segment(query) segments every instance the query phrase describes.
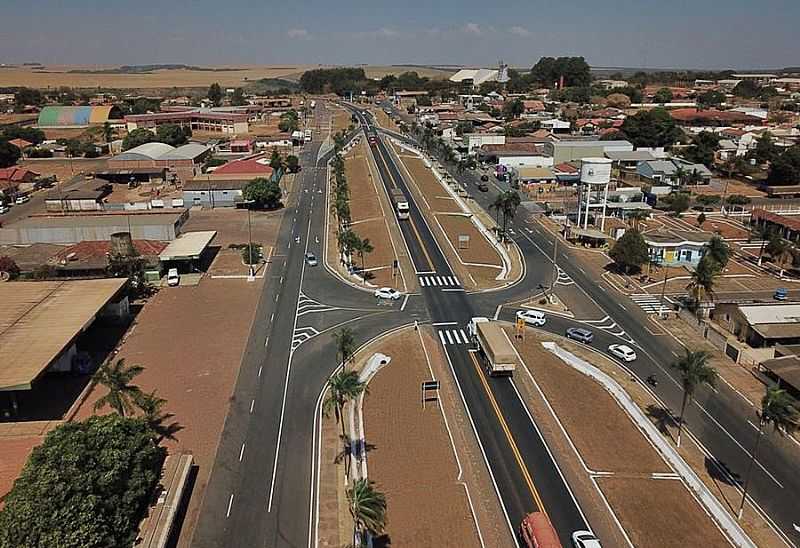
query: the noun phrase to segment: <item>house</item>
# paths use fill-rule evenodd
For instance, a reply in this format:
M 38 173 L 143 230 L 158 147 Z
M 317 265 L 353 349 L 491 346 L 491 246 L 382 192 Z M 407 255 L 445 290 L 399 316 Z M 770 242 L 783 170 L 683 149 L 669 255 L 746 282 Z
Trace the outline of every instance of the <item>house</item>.
M 185 181 L 200 173 L 202 165 L 211 153 L 211 148 L 199 143 L 188 143 L 176 148 L 164 143 L 152 142 L 135 147 L 109 159 L 107 163 L 109 171 L 118 170 L 147 169 L 157 171 L 166 171 L 173 174 L 179 179 Z
M 697 266 L 702 256 L 704 248 L 712 237 L 712 233 L 700 231 L 668 230 L 658 230 L 642 234 L 648 247 L 648 256 L 650 261 L 657 264 L 673 267 L 679 267 L 684 266 L 693 268 Z
M 485 145 L 504 145 L 506 141 L 505 135 L 492 133 L 465 133 L 462 138 L 468 154 L 472 155 L 476 154 L 478 149 Z
M 37 173 L 26 168 L 13 166 L 0 169 L 0 196 L 7 198 L 11 198 L 22 188 L 28 186 L 32 187 L 35 181 L 40 175 Z
M 645 150 L 634 150 L 632 151 L 609 151 L 605 153 L 605 157 L 611 159 L 614 163 L 616 167 L 627 168 L 636 168 L 641 161 L 651 161 L 656 159 L 654 155 L 649 151 Z
M 697 177 L 697 184 L 709 184 L 711 180 L 712 174 L 705 165 L 692 163 L 679 158 L 672 158 L 639 162 L 636 168 L 637 174 L 642 178 L 654 186 L 668 185 L 674 187 L 681 186 L 689 182 L 689 177 Z M 682 170 L 684 174 L 684 180 L 680 180 L 680 171 Z
M 783 345 L 792 345 L 800 343 L 800 304 L 794 303 L 777 304 L 773 303 L 755 304 L 720 303 L 715 308 L 713 315 L 714 320 L 739 339 L 754 348 L 772 347 L 778 344 Z
M 762 125 L 764 120 L 756 116 L 731 110 L 727 111 L 722 111 L 713 109 L 683 108 L 670 111 L 670 115 L 678 124 L 692 126 L 715 126 L 744 125 Z
M 195 177 L 193 180 L 198 180 L 202 178 L 207 178 L 213 180 L 228 180 L 245 179 L 250 180 L 258 177 L 269 178 L 273 177 L 274 171 L 270 164 L 272 154 L 262 153 L 229 162 L 216 168 L 213 172 L 202 176 Z
M 571 130 L 571 123 L 568 121 L 558 119 L 554 119 L 544 120 L 541 123 L 541 128 L 548 130 L 555 134 L 558 133 L 569 133 Z
M 56 269 L 61 276 L 72 277 L 107 276 L 112 245 L 110 240 L 92 241 L 87 240 L 63 248 L 49 261 Z M 155 240 L 144 240 L 138 239 L 132 241 L 133 246 L 137 253 L 139 258 L 143 260 L 145 269 L 152 270 L 158 270 L 160 266 L 159 261 L 159 254 L 167 247 L 168 243 Z

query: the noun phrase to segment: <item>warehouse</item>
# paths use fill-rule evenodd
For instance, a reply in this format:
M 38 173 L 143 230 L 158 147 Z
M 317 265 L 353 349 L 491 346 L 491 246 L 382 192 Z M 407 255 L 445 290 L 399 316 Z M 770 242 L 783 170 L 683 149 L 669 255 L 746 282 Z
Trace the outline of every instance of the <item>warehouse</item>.
M 570 140 L 544 143 L 545 153 L 553 157 L 556 164 L 578 160 L 591 157 L 603 157 L 610 152 L 630 152 L 634 149 L 633 145 L 629 141 L 621 140 L 611 140 L 607 141 L 597 140 Z
M 220 207 L 234 207 L 243 202 L 243 189 L 250 183 L 250 179 L 212 179 L 204 175 L 202 179 L 195 178 L 184 184 L 182 198 L 187 207 L 198 206 L 211 208 Z
M 37 124 L 38 128 L 82 128 L 92 126 L 103 126 L 106 122 L 115 123 L 122 122 L 123 115 L 118 106 L 46 106 L 40 111 Z
M 156 142 L 150 142 L 130 149 L 108 160 L 108 170 L 140 170 L 147 169 L 159 171 L 166 170 L 175 175 L 181 180 L 187 180 L 201 172 L 202 165 L 211 153 L 211 149 L 203 144 L 195 143 L 188 143 L 176 148 L 164 143 Z
M 199 131 L 234 134 L 245 134 L 249 132 L 249 123 L 250 115 L 245 111 L 219 111 L 207 109 L 193 109 L 184 111 L 134 115 L 124 117 L 128 132 L 141 128 L 148 129 L 155 131 L 160 125 L 176 125 L 190 128 L 194 131 Z

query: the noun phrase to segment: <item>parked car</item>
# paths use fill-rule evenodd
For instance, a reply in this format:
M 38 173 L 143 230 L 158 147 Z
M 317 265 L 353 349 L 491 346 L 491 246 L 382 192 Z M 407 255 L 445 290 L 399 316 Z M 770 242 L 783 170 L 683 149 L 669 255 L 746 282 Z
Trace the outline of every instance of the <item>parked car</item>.
M 309 252 L 305 254 L 305 261 L 308 266 L 317 266 L 318 262 L 316 256 L 312 253 Z
M 774 299 L 779 301 L 783 301 L 787 300 L 788 296 L 788 290 L 785 288 L 777 288 L 774 293 L 773 297 Z
M 4 204 L 0 204 L 0 214 L 2 214 L 6 213 L 10 211 L 10 207 Z
M 15 204 L 19 205 L 30 201 L 30 197 L 26 195 L 20 195 L 22 196 L 17 196 L 15 200 Z
M 544 313 L 540 311 L 536 310 L 521 310 L 516 312 L 516 317 L 523 320 L 527 325 L 540 326 L 544 325 L 546 322 L 546 318 Z
M 178 286 L 180 282 L 180 276 L 178 272 L 177 268 L 169 268 L 167 276 L 167 282 L 168 286 Z
M 617 357 L 625 362 L 631 362 L 637 359 L 637 356 L 634 350 L 628 346 L 623 344 L 613 344 L 608 347 L 608 351 L 613 355 Z
M 590 330 L 583 328 L 568 328 L 566 331 L 566 337 L 570 339 L 576 340 L 584 343 L 589 344 L 593 341 L 594 335 Z
M 478 185 L 478 189 L 482 192 L 488 192 L 488 185 L 484 184 L 486 183 L 481 183 Z
M 401 293 L 395 289 L 387 287 L 382 287 L 375 290 L 374 295 L 379 299 L 384 299 L 397 300 L 402 297 L 402 293 Z
M 601 544 L 595 535 L 589 531 L 583 530 L 573 532 L 572 537 L 572 543 L 575 548 L 602 548 Z

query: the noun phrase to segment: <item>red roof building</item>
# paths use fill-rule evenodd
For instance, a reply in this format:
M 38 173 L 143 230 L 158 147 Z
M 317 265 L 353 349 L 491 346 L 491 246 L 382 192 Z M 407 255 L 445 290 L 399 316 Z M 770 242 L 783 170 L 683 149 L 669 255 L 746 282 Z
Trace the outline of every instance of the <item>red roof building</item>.
M 741 112 L 733 111 L 723 111 L 712 109 L 683 108 L 670 111 L 670 115 L 679 123 L 701 125 L 731 125 L 735 124 L 762 125 L 764 120 Z
M 34 145 L 33 143 L 21 138 L 16 138 L 9 141 L 9 143 L 17 147 L 21 151 Z
M 28 169 L 15 166 L 0 169 L 0 182 L 14 182 L 18 184 L 21 183 L 31 182 L 39 176 L 39 174 Z
M 229 162 L 216 168 L 211 174 L 211 179 L 235 178 L 233 179 L 263 177 L 268 178 L 272 176 L 273 170 L 269 165 L 272 154 L 258 154 L 258 155 Z

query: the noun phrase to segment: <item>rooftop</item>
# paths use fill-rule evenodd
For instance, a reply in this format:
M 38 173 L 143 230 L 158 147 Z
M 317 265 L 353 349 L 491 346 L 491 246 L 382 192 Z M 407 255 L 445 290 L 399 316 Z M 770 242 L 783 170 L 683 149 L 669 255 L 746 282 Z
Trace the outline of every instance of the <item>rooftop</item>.
M 126 285 L 127 279 L 102 279 L 61 282 L 7 282 L 0 285 L 0 301 L 3 305 L 0 309 L 0 346 L 3 356 L 0 366 L 0 391 L 30 389 L 32 384 L 75 338 L 92 323 L 99 312 Z
M 750 325 L 769 324 L 800 324 L 800 304 L 788 303 L 790 304 L 761 304 L 739 305 L 739 309 Z M 800 325 L 797 326 L 800 330 Z
M 160 260 L 164 261 L 187 260 L 194 260 L 199 259 L 201 254 L 216 236 L 217 231 L 197 231 L 193 232 L 186 232 L 171 242 L 159 255 Z

